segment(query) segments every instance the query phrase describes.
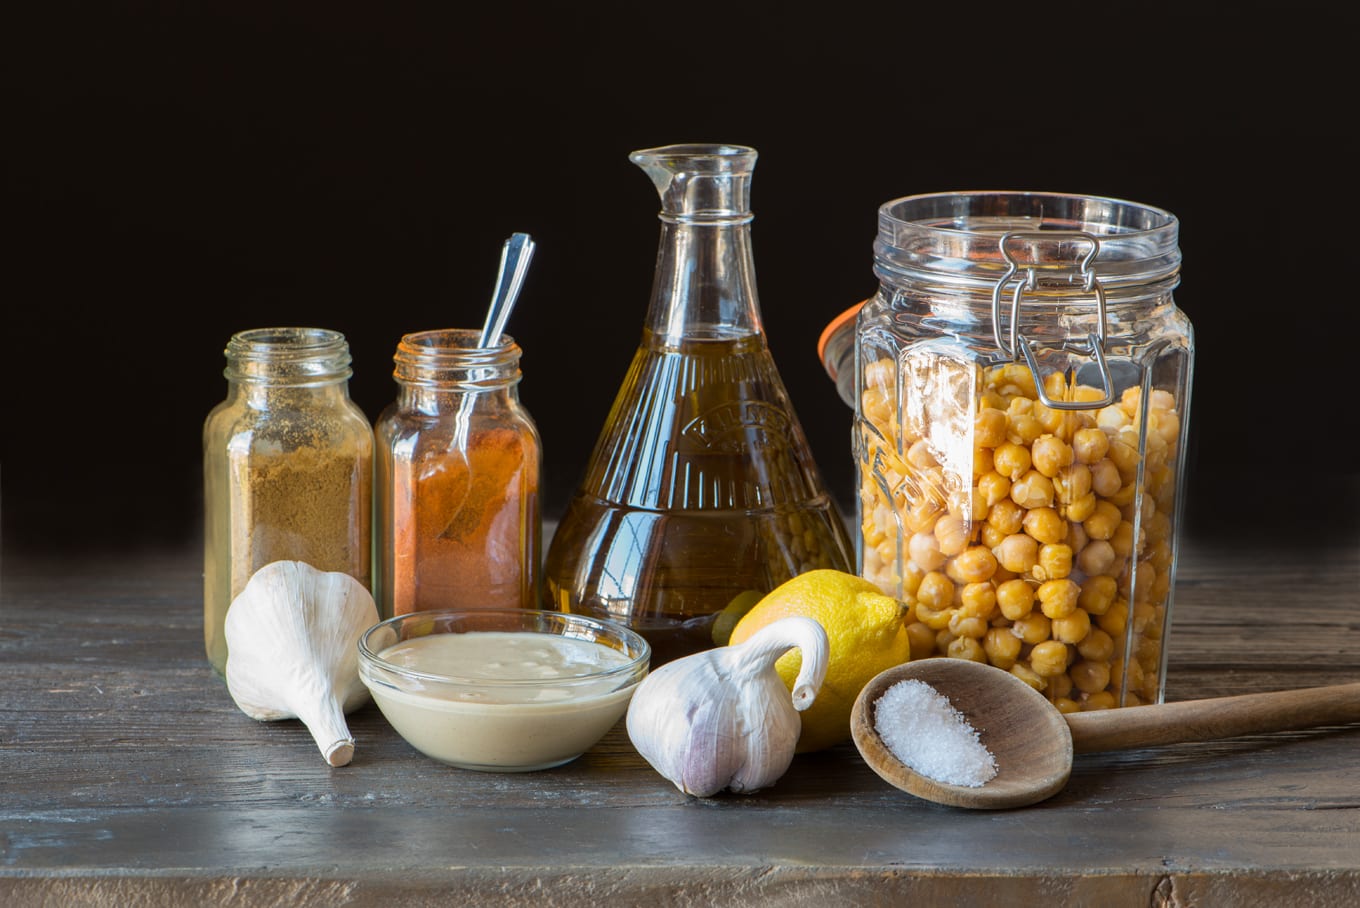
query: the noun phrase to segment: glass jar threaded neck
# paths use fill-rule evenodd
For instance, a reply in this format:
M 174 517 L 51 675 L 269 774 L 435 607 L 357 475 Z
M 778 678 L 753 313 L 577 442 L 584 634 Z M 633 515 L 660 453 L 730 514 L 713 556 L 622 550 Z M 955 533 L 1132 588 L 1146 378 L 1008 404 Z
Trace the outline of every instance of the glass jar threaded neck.
M 395 366 L 394 377 L 400 385 L 433 390 L 466 391 L 489 390 L 513 386 L 521 380 L 520 360 L 521 349 L 510 335 L 504 333 L 496 347 L 480 347 L 480 331 L 468 329 L 437 329 L 403 335 L 394 357 Z
M 276 327 L 245 330 L 232 335 L 224 352 L 228 363 L 223 373 L 229 381 L 236 383 L 296 387 L 320 386 L 346 382 L 352 375 L 350 350 L 344 334 L 333 330 L 305 327 Z

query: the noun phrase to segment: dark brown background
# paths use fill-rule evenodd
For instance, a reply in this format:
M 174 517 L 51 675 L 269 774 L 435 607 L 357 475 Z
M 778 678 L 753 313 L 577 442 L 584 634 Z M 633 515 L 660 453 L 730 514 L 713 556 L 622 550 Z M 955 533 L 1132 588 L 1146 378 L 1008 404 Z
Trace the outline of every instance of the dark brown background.
M 1241 3 L 1217 15 L 1181 4 L 924 5 L 839 3 L 796 14 L 790 4 L 293 3 L 32 3 L 3 27 L 4 227 L 0 540 L 9 554 L 56 553 L 188 543 L 199 533 L 201 420 L 224 393 L 222 347 L 236 329 L 290 323 L 339 328 L 355 354 L 351 393 L 373 420 L 394 394 L 391 354 L 404 331 L 481 324 L 503 239 L 521 229 L 539 241 L 538 254 L 509 329 L 524 348 L 522 397 L 544 434 L 548 514 L 561 511 L 633 353 L 650 289 L 657 234 L 655 191 L 626 155 L 635 148 L 680 141 L 742 142 L 761 152 L 753 187 L 755 267 L 771 347 L 830 485 L 850 505 L 849 416 L 814 353 L 822 326 L 875 288 L 870 259 L 878 205 L 905 194 L 962 189 L 1056 190 L 1127 198 L 1167 208 L 1181 217 L 1184 277 L 1176 298 L 1198 329 L 1187 517 L 1191 533 L 1272 532 L 1302 541 L 1357 517 L 1356 289 L 1355 52 L 1344 3 Z

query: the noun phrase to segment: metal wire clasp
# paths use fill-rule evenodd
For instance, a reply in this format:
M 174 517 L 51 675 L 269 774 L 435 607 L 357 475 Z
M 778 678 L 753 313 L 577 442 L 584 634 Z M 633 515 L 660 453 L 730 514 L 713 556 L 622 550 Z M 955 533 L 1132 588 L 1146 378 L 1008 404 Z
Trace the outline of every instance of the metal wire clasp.
M 999 250 L 1007 264 L 1007 271 L 995 284 L 992 291 L 993 334 L 997 347 L 1013 362 L 1022 354 L 1034 378 L 1038 397 L 1044 406 L 1057 410 L 1070 410 L 1099 408 L 1113 404 L 1115 397 L 1113 380 L 1104 354 L 1107 314 L 1105 291 L 1091 265 L 1098 253 L 1099 241 L 1094 235 L 1076 231 L 1016 231 L 1003 234 L 998 242 Z M 1069 341 L 1070 347 L 1080 354 L 1094 357 L 1106 397 L 1097 401 L 1064 401 L 1051 399 L 1045 390 L 1033 344 L 1019 331 L 1019 310 L 1024 291 L 1034 292 L 1038 286 L 1037 270 L 1033 263 L 1021 264 L 1011 252 L 1010 245 L 1013 241 L 1041 239 L 1045 241 L 1066 240 L 1088 247 L 1077 261 L 1077 274 L 1082 280 L 1082 292 L 1094 295 L 1098 311 L 1098 331 L 1087 335 L 1085 341 Z M 1024 276 L 1015 280 L 1011 301 L 1008 337 L 1001 327 L 1001 302 L 1003 290 L 1023 268 Z

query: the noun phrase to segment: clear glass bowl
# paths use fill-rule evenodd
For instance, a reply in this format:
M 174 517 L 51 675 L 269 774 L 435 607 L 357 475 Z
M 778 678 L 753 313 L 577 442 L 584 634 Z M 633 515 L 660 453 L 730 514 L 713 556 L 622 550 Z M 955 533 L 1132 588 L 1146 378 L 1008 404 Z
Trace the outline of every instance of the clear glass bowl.
M 359 642 L 359 675 L 389 723 L 413 748 L 440 762 L 466 769 L 501 772 L 539 771 L 569 762 L 596 744 L 625 714 L 633 692 L 648 672 L 652 650 L 642 636 L 612 621 L 568 613 L 523 609 L 467 609 L 408 613 L 380 622 L 364 633 Z

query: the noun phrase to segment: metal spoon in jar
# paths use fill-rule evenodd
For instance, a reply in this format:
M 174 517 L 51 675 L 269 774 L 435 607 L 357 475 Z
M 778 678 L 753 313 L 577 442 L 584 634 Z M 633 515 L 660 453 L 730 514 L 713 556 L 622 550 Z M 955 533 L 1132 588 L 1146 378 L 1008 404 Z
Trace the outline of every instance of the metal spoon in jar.
M 495 293 L 487 314 L 480 340 L 480 347 L 487 348 L 498 345 L 506 323 L 520 292 L 526 274 L 535 249 L 535 243 L 528 234 L 516 232 L 504 242 Z
M 1071 774 L 1073 754 L 1222 739 L 1243 735 L 1360 722 L 1360 682 L 1337 685 L 1138 706 L 1063 715 L 1040 693 L 1010 673 L 987 664 L 952 658 L 930 658 L 899 665 L 881 672 L 859 693 L 851 717 L 853 741 L 870 768 L 893 786 L 924 799 L 951 806 L 978 809 L 1013 808 L 1037 803 L 1063 790 Z M 907 766 L 887 745 L 876 727 L 875 704 L 893 684 L 913 678 L 929 684 L 966 718 L 996 762 L 996 776 L 977 787 L 944 783 Z

